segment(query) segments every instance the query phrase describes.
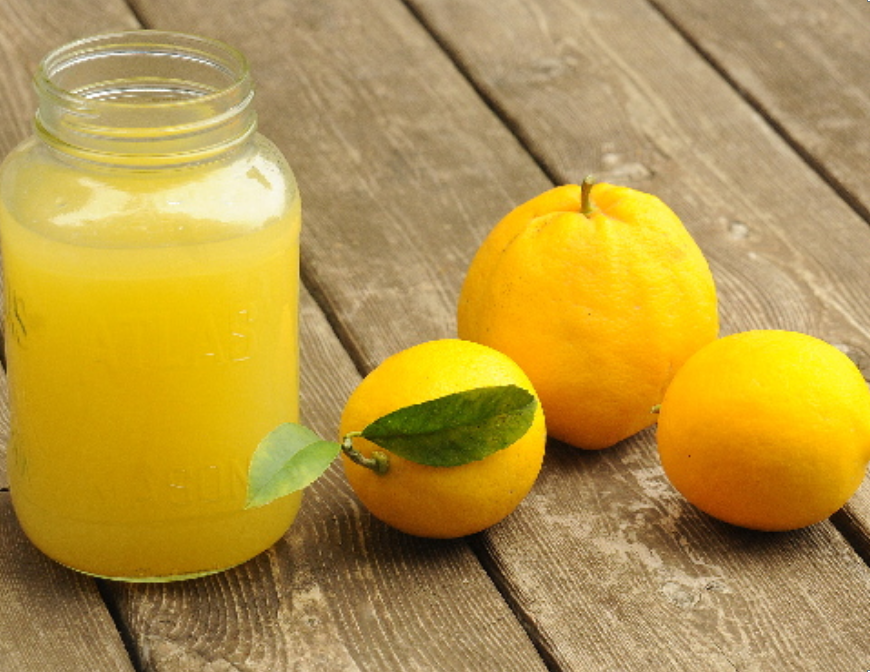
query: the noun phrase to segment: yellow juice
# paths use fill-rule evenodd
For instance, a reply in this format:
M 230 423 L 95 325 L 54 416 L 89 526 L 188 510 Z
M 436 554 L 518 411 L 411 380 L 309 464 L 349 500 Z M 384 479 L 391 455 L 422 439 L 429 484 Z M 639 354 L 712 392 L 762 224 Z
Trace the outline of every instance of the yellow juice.
M 267 162 L 238 161 L 225 167 L 111 175 L 89 174 L 45 161 L 31 147 L 12 168 L 17 183 L 30 185 L 0 211 L 6 296 L 5 319 L 13 430 L 9 454 L 9 478 L 14 507 L 25 532 L 47 555 L 82 572 L 130 580 L 167 580 L 207 574 L 241 563 L 272 545 L 288 529 L 301 503 L 297 493 L 258 509 L 244 510 L 248 464 L 260 440 L 280 423 L 297 420 L 298 378 L 297 328 L 299 201 L 293 184 L 291 199 Z M 172 202 L 199 202 L 197 216 L 173 211 Z

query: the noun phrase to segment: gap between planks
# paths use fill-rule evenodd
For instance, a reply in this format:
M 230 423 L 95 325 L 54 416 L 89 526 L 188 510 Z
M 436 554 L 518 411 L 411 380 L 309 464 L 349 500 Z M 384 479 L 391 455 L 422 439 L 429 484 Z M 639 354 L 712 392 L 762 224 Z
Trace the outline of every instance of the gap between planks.
M 134 638 L 123 618 L 118 606 L 118 602 L 113 597 L 108 586 L 108 580 L 93 578 L 99 595 L 105 606 L 107 612 L 113 623 L 129 659 L 131 667 L 137 672 L 148 672 L 141 660 Z
M 788 131 L 784 124 L 779 122 L 757 97 L 738 82 L 720 62 L 693 37 L 689 31 L 656 0 L 646 0 L 650 7 L 658 13 L 674 30 L 718 75 L 731 88 L 741 97 L 804 162 L 818 176 L 860 217 L 870 224 L 870 211 L 834 174 Z
M 412 0 L 400 0 L 410 13 L 432 40 L 435 45 L 441 50 L 454 66 L 462 78 L 466 81 L 482 102 L 514 137 L 533 162 L 554 186 L 560 183 L 556 169 L 540 153 L 533 151 L 533 144 L 528 136 L 522 131 L 522 124 L 512 117 L 507 110 L 494 97 L 487 94 L 485 89 L 473 75 L 458 53 L 441 36 L 416 6 Z

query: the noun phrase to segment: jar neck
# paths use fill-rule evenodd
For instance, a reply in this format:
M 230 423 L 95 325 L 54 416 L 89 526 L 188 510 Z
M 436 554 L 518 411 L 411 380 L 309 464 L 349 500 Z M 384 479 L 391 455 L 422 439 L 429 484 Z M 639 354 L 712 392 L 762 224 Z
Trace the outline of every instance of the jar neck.
M 256 130 L 256 115 L 252 104 L 253 90 L 248 63 L 241 53 L 222 43 L 195 36 L 163 31 L 139 30 L 97 36 L 68 44 L 47 55 L 34 78 L 39 100 L 34 126 L 39 137 L 58 151 L 92 161 L 130 166 L 154 167 L 204 161 L 234 149 L 247 140 Z

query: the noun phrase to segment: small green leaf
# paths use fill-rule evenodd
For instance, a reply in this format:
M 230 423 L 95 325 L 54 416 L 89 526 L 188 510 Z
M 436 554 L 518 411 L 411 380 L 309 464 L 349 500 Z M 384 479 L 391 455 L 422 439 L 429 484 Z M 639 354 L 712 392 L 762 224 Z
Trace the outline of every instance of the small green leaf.
M 263 506 L 279 498 L 304 488 L 321 476 L 341 450 L 339 443 L 323 440 L 311 430 L 299 424 L 286 423 L 280 425 L 262 440 L 253 455 L 249 469 L 246 508 L 253 508 Z
M 514 443 L 527 432 L 532 423 L 537 403 L 533 395 L 515 384 L 471 389 L 400 409 L 374 421 L 361 432 L 362 437 L 404 458 L 424 465 L 444 467 L 457 466 L 482 459 Z

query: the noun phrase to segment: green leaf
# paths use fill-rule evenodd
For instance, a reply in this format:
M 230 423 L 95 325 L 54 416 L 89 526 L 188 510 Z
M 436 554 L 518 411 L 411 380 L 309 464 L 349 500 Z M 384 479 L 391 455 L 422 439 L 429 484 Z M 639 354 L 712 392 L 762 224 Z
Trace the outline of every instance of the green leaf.
M 537 403 L 533 395 L 515 384 L 471 389 L 400 409 L 374 421 L 361 432 L 362 437 L 404 458 L 424 465 L 444 467 L 457 466 L 482 459 L 514 443 L 527 432 L 532 423 Z
M 253 508 L 263 506 L 279 498 L 304 488 L 321 476 L 341 450 L 339 443 L 323 440 L 310 429 L 295 423 L 281 424 L 261 441 L 252 457 L 249 469 L 246 508 Z

